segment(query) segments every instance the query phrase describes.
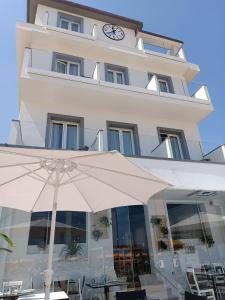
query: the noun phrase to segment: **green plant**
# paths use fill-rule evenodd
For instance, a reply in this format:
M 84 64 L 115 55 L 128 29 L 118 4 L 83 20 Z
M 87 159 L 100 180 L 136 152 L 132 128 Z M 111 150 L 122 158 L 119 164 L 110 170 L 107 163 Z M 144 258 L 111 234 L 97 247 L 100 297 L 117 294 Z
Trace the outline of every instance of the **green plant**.
M 92 234 L 95 240 L 98 241 L 103 234 L 103 232 L 99 231 L 101 230 L 96 229 L 92 231 Z
M 175 239 L 171 242 L 173 242 L 173 247 L 175 251 L 182 250 L 184 247 L 184 243 L 181 241 L 177 239 Z
M 7 252 L 11 253 L 13 248 L 15 248 L 15 244 L 13 242 L 7 235 L 2 232 L 0 232 L 0 239 L 1 239 L 7 243 L 8 244 L 8 248 L 2 247 L 0 247 L 0 252 Z
M 202 234 L 199 238 L 199 239 L 203 244 L 207 244 L 209 248 L 213 246 L 215 242 L 213 239 L 214 238 L 210 235 L 206 235 L 208 234 L 204 235 Z
M 101 224 L 105 226 L 106 227 L 108 227 L 112 225 L 112 224 L 107 216 L 103 215 L 105 216 L 101 216 L 99 220 Z
M 78 243 L 74 241 L 70 243 L 69 243 L 62 248 L 61 253 L 60 255 L 63 256 L 67 257 L 72 256 L 76 256 L 81 254 L 83 249 L 81 244 Z
M 156 216 L 152 216 L 150 222 L 155 225 L 160 225 L 162 221 L 162 219 L 161 218 Z

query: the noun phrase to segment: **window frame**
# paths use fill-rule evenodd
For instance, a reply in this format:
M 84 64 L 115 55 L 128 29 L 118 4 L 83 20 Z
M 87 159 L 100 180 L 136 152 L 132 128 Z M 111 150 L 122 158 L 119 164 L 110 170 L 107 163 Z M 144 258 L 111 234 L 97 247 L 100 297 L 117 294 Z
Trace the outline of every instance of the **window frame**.
M 124 123 L 115 121 L 106 121 L 107 131 L 108 150 L 111 151 L 110 130 L 111 129 L 117 130 L 132 131 L 133 143 L 133 155 L 131 156 L 137 156 L 141 155 L 139 139 L 138 128 L 137 124 L 128 123 Z M 121 139 L 120 136 L 119 138 Z M 121 140 L 120 143 L 121 145 Z
M 148 72 L 148 80 L 150 81 L 152 77 L 153 76 L 155 75 L 157 79 L 158 88 L 160 93 L 166 93 L 175 94 L 172 78 L 169 76 L 159 74 L 155 73 Z M 161 82 L 159 81 L 166 82 L 167 88 L 167 92 L 161 91 L 159 82 Z
M 78 75 L 70 75 L 69 72 L 68 63 L 70 64 L 75 64 L 79 65 L 79 72 L 78 76 L 81 77 L 84 77 L 84 59 L 80 57 L 73 56 L 64 54 L 63 53 L 53 52 L 52 63 L 52 71 L 57 73 L 62 74 L 73 76 L 77 76 Z M 59 62 L 59 61 L 67 63 L 67 73 L 61 73 L 57 71 L 57 62 Z
M 59 73 L 64 74 L 70 75 L 73 76 L 81 76 L 81 66 L 80 62 L 76 61 L 64 60 L 56 58 L 55 61 L 55 69 L 57 70 L 57 63 L 65 63 L 66 65 L 66 73 L 62 73 L 57 71 Z M 79 66 L 78 67 L 78 75 L 74 75 L 69 73 L 70 69 L 70 66 L 71 64 Z
M 119 132 L 119 136 L 120 150 L 122 154 L 125 154 L 124 148 L 123 133 L 124 132 L 130 132 L 131 134 L 131 138 L 132 150 L 133 154 L 131 155 L 135 155 L 135 148 L 134 137 L 134 133 L 132 129 L 124 128 L 113 127 L 109 127 L 109 133 L 112 130 L 117 131 Z
M 84 147 L 84 118 L 82 117 L 71 116 L 65 115 L 56 114 L 52 113 L 48 113 L 47 118 L 46 132 L 45 145 L 46 148 L 51 148 L 51 142 L 52 128 L 51 124 L 54 123 L 61 123 L 70 124 L 75 125 L 73 124 L 79 125 L 78 130 L 78 136 L 77 134 L 78 141 L 77 146 L 78 144 L 78 149 Z M 67 130 L 63 133 L 64 137 L 64 144 L 62 140 L 62 145 L 66 145 L 65 144 L 65 139 L 67 131 Z M 67 149 L 65 148 L 60 148 L 63 149 Z
M 77 32 L 71 30 L 71 24 L 74 23 L 79 24 L 79 29 L 78 33 L 84 33 L 84 19 L 80 17 L 72 15 L 59 12 L 58 11 L 57 27 L 63 29 L 63 30 L 67 30 L 73 32 Z M 65 29 L 61 27 L 61 24 L 62 20 L 69 22 L 69 29 Z
M 129 85 L 129 75 L 128 68 L 126 67 L 121 66 L 117 65 L 114 65 L 106 63 L 104 64 L 105 66 L 105 81 L 107 82 L 113 83 L 112 82 L 108 80 L 109 76 L 108 78 L 108 71 L 114 72 L 114 73 L 118 72 L 119 73 L 123 73 L 124 81 L 123 85 Z M 114 82 L 113 82 L 114 84 L 118 84 L 120 83 Z
M 184 132 L 184 130 L 169 128 L 161 127 L 157 127 L 158 136 L 160 145 L 162 142 L 161 134 L 172 135 L 170 136 L 175 136 L 179 137 L 179 141 L 182 152 L 181 150 L 181 159 L 186 160 L 190 160 L 190 156 L 187 143 Z

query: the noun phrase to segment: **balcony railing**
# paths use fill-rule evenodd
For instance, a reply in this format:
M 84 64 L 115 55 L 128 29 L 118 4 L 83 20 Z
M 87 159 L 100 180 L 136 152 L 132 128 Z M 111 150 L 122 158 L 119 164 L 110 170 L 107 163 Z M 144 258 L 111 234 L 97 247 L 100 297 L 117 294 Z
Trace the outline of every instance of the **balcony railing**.
M 160 89 L 159 83 L 156 75 L 153 75 L 147 84 L 143 81 L 138 83 L 138 86 L 133 84 L 132 82 L 128 85 L 119 84 L 105 81 L 105 70 L 103 73 L 104 68 L 103 63 L 93 61 L 84 59 L 84 75 L 80 76 L 76 76 L 67 74 L 58 73 L 49 68 L 52 64 L 43 68 L 43 65 L 40 61 L 40 57 L 46 60 L 46 56 L 51 57 L 52 53 L 43 50 L 39 50 L 27 48 L 25 50 L 21 76 L 25 78 L 32 74 L 45 75 L 49 77 L 52 77 L 64 79 L 68 79 L 72 81 L 77 81 L 89 83 L 96 84 L 103 86 L 141 93 L 148 94 L 170 98 L 174 98 L 179 100 L 196 101 L 197 99 L 204 102 L 211 102 L 207 87 L 206 85 L 199 86 L 197 91 L 190 97 L 189 92 L 184 82 L 180 78 L 179 86 L 181 87 L 175 93 L 163 92 Z M 135 73 L 137 70 L 129 69 L 129 73 Z M 38 54 L 34 53 L 38 50 Z M 40 56 L 37 60 L 36 56 Z M 148 75 L 146 72 L 146 79 Z
M 124 145 L 120 144 L 120 149 L 122 153 L 128 156 L 138 156 L 160 158 L 178 159 L 182 160 L 183 159 L 202 160 L 204 155 L 200 141 L 187 139 L 186 144 L 190 157 L 174 157 L 172 146 L 167 138 L 164 142 L 159 142 L 158 135 L 154 136 L 142 134 L 131 133 L 131 136 L 126 136 L 126 140 L 128 144 Z M 10 136 L 8 143 L 15 145 L 35 147 L 51 147 L 51 135 L 53 128 L 51 124 L 47 125 L 44 123 L 33 121 L 26 121 L 12 120 Z M 106 129 L 84 128 L 80 127 L 77 123 L 74 133 L 76 137 L 76 143 L 73 138 L 71 140 L 74 145 L 61 140 L 61 148 L 68 148 L 72 150 L 101 151 L 106 151 L 110 150 L 109 133 Z M 59 140 L 65 138 L 68 134 L 63 133 Z M 60 122 L 57 116 L 57 123 L 65 124 L 65 121 Z M 71 130 L 69 134 L 71 138 Z M 125 129 L 125 135 L 127 132 Z M 56 141 L 55 145 L 57 145 Z

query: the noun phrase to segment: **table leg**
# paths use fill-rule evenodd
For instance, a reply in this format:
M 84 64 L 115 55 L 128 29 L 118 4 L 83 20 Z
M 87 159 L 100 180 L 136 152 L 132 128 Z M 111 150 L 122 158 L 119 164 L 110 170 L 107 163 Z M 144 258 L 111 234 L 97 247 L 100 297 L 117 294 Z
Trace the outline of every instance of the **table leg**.
M 212 280 L 213 286 L 214 291 L 216 300 L 219 300 L 220 298 L 218 294 L 217 288 L 214 276 L 212 276 Z
M 105 300 L 109 300 L 109 288 L 110 287 L 106 286 L 104 287 L 105 299 Z

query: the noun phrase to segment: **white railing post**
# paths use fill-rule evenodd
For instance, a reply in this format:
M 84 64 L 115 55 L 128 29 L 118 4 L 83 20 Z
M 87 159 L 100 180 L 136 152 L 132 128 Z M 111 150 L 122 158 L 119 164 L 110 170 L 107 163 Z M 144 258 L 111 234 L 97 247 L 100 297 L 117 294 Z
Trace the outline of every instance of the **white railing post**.
M 144 45 L 143 38 L 139 37 L 141 38 L 138 38 L 137 46 L 138 50 L 139 50 L 143 51 L 144 49 Z
M 30 48 L 25 48 L 24 53 L 23 61 L 21 71 L 21 77 L 25 78 L 28 77 L 27 72 L 29 67 L 31 67 L 32 61 L 31 57 L 32 53 L 32 49 Z
M 92 31 L 92 36 L 95 38 L 97 38 L 97 31 L 98 25 L 96 24 L 94 24 Z
M 12 120 L 11 123 L 10 133 L 8 141 L 9 144 L 14 145 L 23 145 L 23 140 L 22 135 L 21 124 L 19 120 Z
M 155 75 L 153 75 L 150 80 L 146 88 L 149 90 L 154 91 L 159 93 L 158 83 L 157 76 Z
M 97 62 L 95 66 L 95 67 L 93 75 L 93 79 L 98 81 L 99 82 L 101 77 L 100 68 L 100 62 Z
M 45 27 L 48 26 L 49 18 L 49 13 L 47 10 L 45 13 L 44 21 L 44 25 Z
M 103 133 L 105 132 L 101 129 L 100 131 L 99 129 L 98 136 L 98 150 L 99 152 L 103 152 L 104 148 L 104 142 Z

